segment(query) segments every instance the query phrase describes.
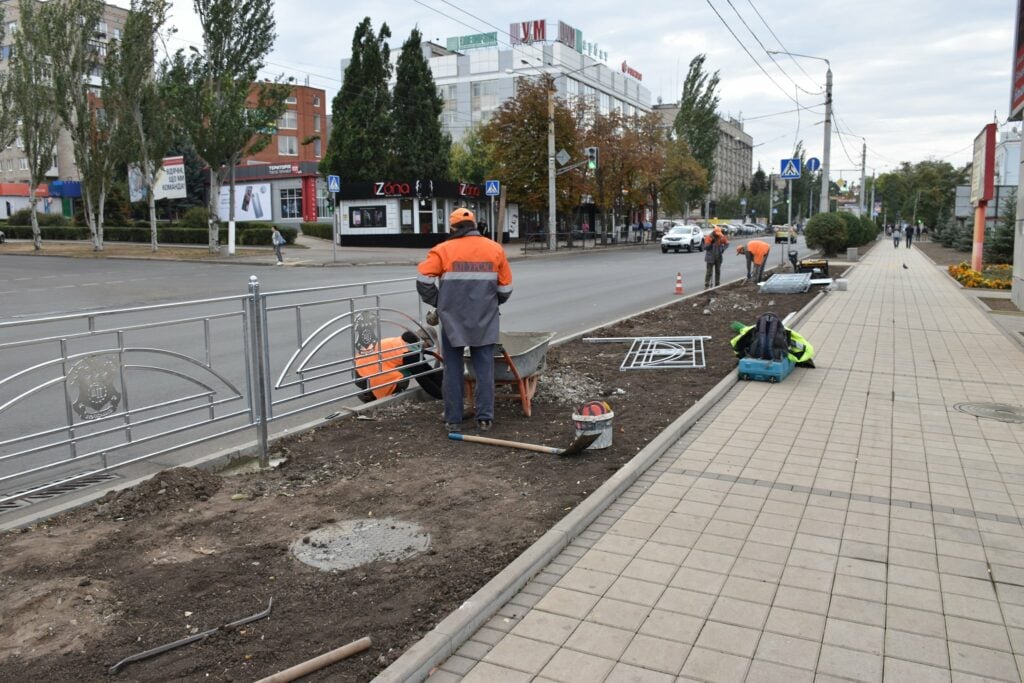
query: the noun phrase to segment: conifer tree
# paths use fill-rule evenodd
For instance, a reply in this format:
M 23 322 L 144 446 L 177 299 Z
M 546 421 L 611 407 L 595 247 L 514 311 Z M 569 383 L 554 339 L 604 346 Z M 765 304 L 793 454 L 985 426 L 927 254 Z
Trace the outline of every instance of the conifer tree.
M 449 175 L 449 162 L 451 146 L 450 136 L 442 132 L 440 117 L 443 109 L 443 100 L 439 94 L 430 69 L 422 51 L 422 38 L 420 32 L 414 28 L 403 46 L 397 62 L 396 83 L 393 93 L 392 120 L 393 124 L 392 151 L 394 156 L 393 175 L 399 179 L 447 179 Z
M 391 73 L 390 50 L 386 40 L 392 36 L 387 24 L 382 24 L 379 35 L 373 31 L 370 18 L 366 17 L 357 27 L 353 36 L 351 61 L 345 71 L 343 83 L 332 103 L 332 129 L 327 149 L 320 166 L 321 173 L 339 175 L 343 182 L 375 181 L 384 179 L 392 166 L 391 131 L 391 99 L 389 91 L 389 81 Z

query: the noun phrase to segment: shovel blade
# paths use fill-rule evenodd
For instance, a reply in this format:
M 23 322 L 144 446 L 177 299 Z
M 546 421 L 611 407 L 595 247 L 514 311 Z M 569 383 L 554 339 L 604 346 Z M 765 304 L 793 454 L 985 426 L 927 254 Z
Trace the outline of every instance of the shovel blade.
M 579 454 L 583 451 L 599 438 L 600 434 L 594 433 L 589 434 L 581 434 L 565 449 L 558 454 L 561 456 L 571 456 Z

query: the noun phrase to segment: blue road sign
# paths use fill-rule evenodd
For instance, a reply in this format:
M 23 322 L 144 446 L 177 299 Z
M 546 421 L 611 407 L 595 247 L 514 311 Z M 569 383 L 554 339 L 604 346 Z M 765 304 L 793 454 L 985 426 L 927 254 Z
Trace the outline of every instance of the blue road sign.
M 328 191 L 334 193 L 340 192 L 340 177 L 337 175 L 328 175 L 327 179 L 328 183 Z
M 819 159 L 815 157 L 812 157 L 807 160 L 805 164 L 805 168 L 811 173 L 816 172 L 820 169 L 821 163 Z
M 781 159 L 781 166 L 780 179 L 787 180 L 799 179 L 801 176 L 801 160 L 798 158 L 794 158 L 790 159 Z
M 485 192 L 486 196 L 500 196 L 500 180 L 486 180 L 485 183 Z

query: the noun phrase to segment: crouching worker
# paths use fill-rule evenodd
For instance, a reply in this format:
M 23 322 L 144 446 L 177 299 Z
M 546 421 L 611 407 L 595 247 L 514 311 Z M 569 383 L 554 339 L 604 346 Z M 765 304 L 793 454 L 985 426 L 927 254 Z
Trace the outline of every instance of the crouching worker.
M 738 358 L 758 358 L 768 360 L 781 360 L 785 355 L 799 367 L 814 368 L 814 350 L 811 344 L 797 332 L 785 327 L 776 314 L 768 312 L 760 315 L 754 325 L 746 325 L 734 322 L 732 326 L 739 333 L 730 342 Z
M 746 256 L 746 280 L 758 283 L 762 281 L 767 260 L 771 248 L 768 243 L 758 240 L 752 240 L 745 245 L 742 244 L 736 247 L 736 254 Z
M 356 386 L 364 390 L 359 395 L 360 400 L 368 402 L 399 393 L 409 388 L 409 377 L 414 377 L 423 389 L 434 398 L 441 398 L 441 370 L 433 370 L 422 354 L 423 340 L 411 331 L 404 331 L 400 337 L 390 337 L 358 350 L 355 359 Z

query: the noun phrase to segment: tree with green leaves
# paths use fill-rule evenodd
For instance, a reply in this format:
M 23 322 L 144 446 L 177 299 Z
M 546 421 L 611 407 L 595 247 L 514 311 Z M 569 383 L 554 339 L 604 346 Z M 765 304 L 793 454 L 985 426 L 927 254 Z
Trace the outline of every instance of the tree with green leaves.
M 209 228 L 209 247 L 212 254 L 219 251 L 219 204 L 221 186 L 229 182 L 228 220 L 234 222 L 235 189 L 232 170 L 242 157 L 257 152 L 270 142 L 276 122 L 285 110 L 284 101 L 291 91 L 291 86 L 280 82 L 257 81 L 259 71 L 263 66 L 276 38 L 273 0 L 193 0 L 193 7 L 202 28 L 202 48 L 187 56 L 181 50 L 175 54 L 168 69 L 168 94 L 176 119 L 193 143 L 198 154 L 210 167 Z
M 507 100 L 498 107 L 480 133 L 482 142 L 492 153 L 493 166 L 491 170 L 495 176 L 501 178 L 507 190 L 508 201 L 518 203 L 524 211 L 540 213 L 548 209 L 548 91 L 555 86 L 548 76 L 537 78 L 521 78 L 517 83 L 517 96 Z M 569 150 L 579 150 L 579 133 L 573 113 L 563 99 L 555 98 L 555 138 L 559 146 Z M 559 210 L 569 210 L 578 200 L 578 194 L 567 190 L 569 179 L 563 176 L 557 185 L 556 205 Z M 572 155 L 580 159 L 583 155 L 578 152 Z
M 491 176 L 491 151 L 483 141 L 480 126 L 473 126 L 460 142 L 452 143 L 450 157 L 450 174 L 453 179 L 471 183 L 482 184 Z
M 666 142 L 666 160 L 663 173 L 659 183 L 659 197 L 668 214 L 687 217 L 691 198 L 703 196 L 710 187 L 706 171 L 693 156 L 686 141 L 677 137 L 673 137 Z
M 136 166 L 145 186 L 149 212 L 151 251 L 158 251 L 155 192 L 157 176 L 161 169 L 161 159 L 174 141 L 175 129 L 166 114 L 168 83 L 165 68 L 154 71 L 157 44 L 166 23 L 169 6 L 168 0 L 133 0 L 124 27 L 121 41 L 111 45 L 104 71 L 104 105 L 121 123 L 120 160 Z
M 678 112 L 674 124 L 674 131 L 677 137 L 685 141 L 693 157 L 706 170 L 708 187 L 710 187 L 715 177 L 714 157 L 720 138 L 717 109 L 719 101 L 718 87 L 720 78 L 718 70 L 709 75 L 704 69 L 706 58 L 705 54 L 699 54 L 691 60 L 681 95 Z M 691 202 L 697 196 L 691 196 L 686 199 Z
M 10 66 L 10 101 L 20 121 L 19 134 L 23 145 L 29 172 L 29 201 L 34 250 L 43 248 L 36 208 L 38 203 L 37 188 L 45 182 L 47 172 L 54 164 L 54 149 L 59 131 L 59 122 L 56 110 L 57 105 L 45 41 L 36 40 L 48 30 L 41 6 L 34 0 L 19 0 L 20 25 L 14 36 L 14 50 Z
M 10 92 L 10 77 L 8 73 L 1 73 L 0 78 L 0 149 L 4 149 L 15 141 L 17 136 L 18 118 L 17 113 L 11 105 Z M 5 20 L 5 8 L 0 4 L 0 45 L 4 44 L 6 33 L 7 24 Z
M 379 35 L 374 32 L 370 18 L 366 17 L 355 30 L 352 42 L 351 60 L 345 71 L 342 86 L 332 102 L 332 128 L 326 152 L 320 164 L 320 173 L 339 175 L 343 182 L 366 182 L 384 179 L 392 169 L 392 110 L 389 83 L 391 74 L 390 49 L 386 40 L 392 36 L 387 24 L 382 24 Z
M 443 100 L 439 94 L 428 63 L 423 54 L 421 34 L 415 27 L 404 44 L 397 60 L 396 81 L 393 91 L 391 116 L 393 125 L 392 146 L 394 178 L 407 180 L 422 179 L 448 179 L 451 137 L 442 131 L 440 117 L 443 110 Z
M 91 89 L 89 77 L 102 62 L 96 34 L 103 10 L 102 0 L 64 0 L 44 4 L 40 11 L 47 28 L 45 34 L 33 39 L 42 43 L 50 59 L 57 114 L 70 137 L 76 164 L 81 178 L 86 221 L 91 233 L 94 251 L 103 251 L 103 206 L 112 177 L 115 155 L 113 143 L 119 124 L 117 112 L 107 108 Z
M 1014 246 L 1016 215 L 1016 190 L 1014 189 L 998 203 L 1002 212 L 992 234 L 986 237 L 984 259 L 986 263 L 997 264 L 1012 264 L 1014 260 Z

